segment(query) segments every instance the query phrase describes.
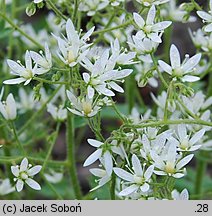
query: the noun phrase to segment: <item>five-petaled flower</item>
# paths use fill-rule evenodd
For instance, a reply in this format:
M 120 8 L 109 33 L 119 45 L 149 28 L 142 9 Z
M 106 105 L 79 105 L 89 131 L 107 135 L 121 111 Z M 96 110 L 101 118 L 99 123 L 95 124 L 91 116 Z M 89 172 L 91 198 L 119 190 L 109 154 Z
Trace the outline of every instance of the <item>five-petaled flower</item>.
M 21 163 L 19 167 L 19 165 L 13 166 L 11 166 L 11 171 L 14 176 L 15 176 L 14 180 L 16 183 L 16 188 L 18 192 L 22 191 L 23 187 L 24 187 L 24 183 L 25 183 L 30 187 L 35 190 L 41 190 L 41 188 L 39 184 L 34 180 L 33 179 L 34 175 L 35 175 L 41 171 L 42 166 L 38 165 L 32 167 L 32 165 L 28 163 L 28 159 L 26 158 L 24 158 Z

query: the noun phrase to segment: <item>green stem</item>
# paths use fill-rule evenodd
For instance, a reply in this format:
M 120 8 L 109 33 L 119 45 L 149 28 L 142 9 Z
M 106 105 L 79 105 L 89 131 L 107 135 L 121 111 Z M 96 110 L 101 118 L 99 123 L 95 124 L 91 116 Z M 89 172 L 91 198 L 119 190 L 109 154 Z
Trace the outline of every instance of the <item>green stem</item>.
M 55 13 L 55 14 L 65 20 L 66 20 L 69 18 L 65 16 L 54 4 L 51 0 L 46 0 L 46 2 L 51 8 Z
M 195 194 L 202 194 L 202 189 L 203 181 L 207 165 L 207 163 L 205 161 L 199 160 L 198 159 L 197 164 L 196 180 L 195 183 Z M 204 156 L 205 152 L 200 152 L 200 155 Z
M 60 123 L 57 123 L 57 125 L 56 130 L 54 134 L 54 138 L 51 142 L 49 148 L 45 159 L 43 163 L 42 170 L 42 172 L 44 172 L 48 161 L 50 157 L 51 153 L 56 141 L 58 133 L 59 133 Z
M 16 141 L 21 152 L 25 157 L 26 155 L 26 153 L 18 137 L 15 126 L 14 122 L 12 120 L 11 124 L 12 130 Z
M 74 121 L 74 117 L 72 113 L 70 112 L 68 112 L 66 126 L 66 136 L 67 154 L 67 160 L 69 164 L 69 170 L 71 178 L 72 184 L 72 186 L 74 190 L 75 196 L 77 199 L 81 199 L 82 195 L 81 189 L 77 174 L 76 161 L 75 154 L 76 154 L 75 150 L 74 133 L 75 135 Z M 64 75 L 66 76 L 67 80 L 71 81 L 71 76 L 72 74 L 65 73 Z M 67 84 L 65 89 L 68 90 L 70 86 L 68 85 Z M 73 73 L 74 72 L 73 69 L 69 72 Z
M 112 177 L 111 181 L 110 192 L 111 196 L 111 200 L 115 200 L 115 182 L 116 178 L 114 173 L 113 172 L 111 179 Z
M 66 85 L 70 83 L 68 82 L 58 81 L 54 81 L 48 80 L 41 78 L 37 77 L 33 77 L 33 81 L 34 80 L 44 83 L 53 84 L 59 84 Z
M 93 32 L 92 36 L 93 34 L 93 36 L 96 35 L 111 31 L 118 29 L 123 28 L 131 24 L 133 20 L 134 19 L 130 19 L 130 20 L 118 26 L 108 28 L 100 30 Z
M 151 56 L 155 67 L 159 77 L 165 87 L 168 88 L 168 85 L 160 71 L 159 71 L 157 62 L 155 58 L 153 53 L 151 53 Z
M 123 125 L 123 127 L 132 127 L 137 128 L 154 127 L 166 125 L 183 124 L 194 124 L 208 126 L 212 127 L 212 122 L 207 122 L 200 119 L 193 120 L 187 119 L 181 119 L 179 120 L 166 120 L 168 121 L 160 120 L 162 121 L 158 120 L 152 120 L 152 122 L 148 123 L 143 123 L 136 125 Z
M 72 182 L 72 186 L 74 190 L 76 198 L 79 199 L 81 199 L 82 195 L 80 186 L 79 181 L 77 175 L 76 163 L 75 152 L 74 134 L 74 123 L 72 114 L 69 112 L 68 114 L 66 127 L 67 141 L 67 159 L 69 163 L 69 168 Z
M 123 122 L 127 121 L 126 120 L 123 116 L 118 109 L 115 104 L 115 102 L 113 102 L 112 107 L 116 113 Z

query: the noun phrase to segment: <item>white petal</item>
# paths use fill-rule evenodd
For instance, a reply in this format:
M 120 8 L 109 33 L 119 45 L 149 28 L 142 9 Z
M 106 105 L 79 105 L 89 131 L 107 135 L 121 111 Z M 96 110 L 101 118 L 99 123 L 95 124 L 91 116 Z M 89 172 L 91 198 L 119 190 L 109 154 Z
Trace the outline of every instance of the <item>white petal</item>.
M 160 67 L 166 72 L 171 75 L 172 75 L 172 70 L 171 66 L 164 62 L 165 61 L 159 60 L 158 62 Z
M 181 141 L 183 141 L 187 136 L 187 132 L 186 125 L 185 124 L 182 124 L 178 125 L 177 129 L 180 140 Z
M 109 151 L 107 151 L 103 154 L 104 164 L 105 168 L 108 175 L 110 176 L 112 173 L 113 168 L 113 164 L 112 157 Z
M 147 192 L 148 191 L 150 187 L 149 184 L 145 183 L 141 186 L 140 187 L 141 191 L 143 192 Z
M 11 171 L 14 176 L 18 177 L 20 172 L 19 173 L 19 169 L 18 166 L 11 166 Z
M 113 169 L 116 175 L 120 178 L 127 181 L 132 182 L 134 181 L 133 175 L 126 171 L 120 168 L 115 168 Z
M 106 171 L 102 169 L 96 168 L 91 169 L 89 170 L 93 175 L 101 178 L 105 176 L 106 175 Z
M 176 46 L 175 45 L 171 45 L 170 52 L 170 57 L 171 65 L 173 69 L 178 68 L 181 66 L 181 61 L 180 54 Z
M 104 144 L 103 142 L 98 141 L 94 139 L 89 139 L 87 140 L 90 145 L 97 148 Z
M 185 82 L 195 82 L 199 80 L 200 80 L 200 78 L 196 76 L 186 75 L 184 77 L 183 75 L 182 81 Z
M 183 167 L 190 162 L 194 155 L 192 154 L 190 155 L 189 155 L 185 157 L 178 162 L 176 166 L 176 169 L 179 170 Z
M 197 65 L 198 65 L 199 62 L 201 58 L 201 54 L 197 54 L 195 55 L 188 60 L 182 67 L 183 71 L 188 72 L 189 72 Z
M 205 26 L 204 31 L 207 32 L 212 32 L 212 23 L 208 24 L 210 25 Z
M 133 153 L 132 159 L 132 163 L 134 171 L 136 175 L 141 177 L 142 175 L 143 177 L 143 172 L 140 161 L 136 155 L 134 154 Z
M 115 96 L 115 95 L 112 91 L 108 89 L 103 85 L 99 85 L 95 87 L 97 91 L 101 94 L 108 96 Z
M 126 196 L 131 194 L 136 191 L 139 187 L 140 186 L 134 184 L 126 188 L 119 193 L 120 196 Z
M 19 65 L 19 64 L 12 60 L 7 60 L 7 63 L 11 70 L 16 74 L 20 74 L 25 71 L 25 68 Z
M 156 33 L 152 33 L 147 36 L 154 42 L 157 43 L 161 43 L 162 41 L 160 36 Z
M 212 19 L 212 15 L 209 15 L 211 14 L 204 12 L 206 11 L 197 11 L 198 16 L 207 21 L 211 21 Z
M 86 160 L 83 165 L 84 167 L 87 166 L 91 165 L 93 163 L 101 157 L 102 153 L 102 149 L 98 149 L 90 155 Z
M 111 88 L 118 92 L 123 93 L 124 92 L 123 88 L 119 86 L 119 85 L 114 82 L 110 82 L 109 84 Z
M 145 23 L 145 22 L 141 16 L 137 13 L 133 13 L 133 16 L 134 20 L 139 27 L 142 28 L 143 28 L 143 27 Z
M 88 83 L 90 80 L 90 75 L 87 73 L 83 73 L 83 78 L 86 83 Z
M 32 189 L 37 190 L 41 190 L 41 188 L 39 184 L 34 180 L 30 178 L 29 178 L 25 180 L 26 184 L 32 188 Z
M 190 144 L 192 145 L 196 143 L 201 139 L 202 139 L 203 135 L 204 137 L 205 131 L 206 130 L 202 129 L 201 130 L 194 134 L 194 135 L 189 141 Z
M 176 173 L 172 175 L 174 178 L 181 178 L 185 176 L 185 174 L 183 173 Z
M 189 198 L 189 194 L 187 189 L 185 189 L 181 192 L 180 196 L 181 200 L 188 200 Z
M 152 30 L 157 32 L 165 29 L 171 25 L 173 23 L 170 21 L 162 21 L 164 22 L 155 23 L 157 24 L 153 25 Z
M 151 24 L 149 25 L 153 24 L 155 17 L 156 13 L 156 9 L 154 5 L 150 8 L 150 9 L 147 15 L 146 24 L 148 25 Z
M 18 179 L 17 183 L 16 184 L 16 188 L 19 193 L 23 188 L 24 184 L 24 182 L 22 180 Z
M 27 172 L 29 176 L 33 176 L 40 172 L 40 171 L 42 168 L 42 166 L 38 165 L 37 165 L 33 167 L 27 171 Z
M 26 158 L 24 158 L 21 163 L 20 166 L 20 172 L 25 171 L 27 170 L 28 166 L 28 159 Z
M 92 99 L 93 98 L 95 93 L 94 88 L 93 88 L 89 85 L 87 88 L 87 94 L 89 99 Z
M 26 81 L 26 79 L 24 78 L 14 78 L 16 79 L 11 79 L 3 81 L 3 84 L 9 84 L 7 85 L 15 84 L 19 84 Z
M 149 180 L 153 173 L 154 169 L 154 165 L 149 166 L 151 167 L 147 167 L 149 168 L 145 171 L 144 176 L 146 180 Z

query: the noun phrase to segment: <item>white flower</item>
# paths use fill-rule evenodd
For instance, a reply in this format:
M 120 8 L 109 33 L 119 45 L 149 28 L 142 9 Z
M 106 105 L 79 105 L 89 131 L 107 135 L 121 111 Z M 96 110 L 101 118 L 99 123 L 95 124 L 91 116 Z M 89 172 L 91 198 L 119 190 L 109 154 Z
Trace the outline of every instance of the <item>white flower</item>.
M 90 155 L 85 161 L 83 165 L 84 167 L 88 166 L 92 164 L 99 159 L 99 160 L 103 159 L 104 161 L 105 168 L 107 172 L 107 173 L 111 173 L 111 172 L 113 165 L 112 156 L 109 150 L 107 148 L 106 150 L 104 149 L 106 145 L 102 142 L 93 139 L 89 139 L 87 140 L 90 145 L 97 148 L 97 150 Z
M 170 56 L 171 66 L 164 62 L 165 61 L 159 60 L 158 62 L 161 68 L 170 75 L 174 78 L 176 78 L 181 80 L 184 82 L 194 82 L 199 80 L 200 78 L 196 76 L 190 75 L 194 70 L 196 65 L 198 65 L 199 62 L 201 58 L 201 54 L 197 54 L 192 57 L 187 59 L 182 63 L 181 62 L 180 54 L 176 46 L 174 45 L 172 45 L 170 49 Z
M 45 57 L 42 52 L 41 50 L 39 55 L 38 53 L 37 53 L 33 51 L 30 51 L 30 55 L 34 62 L 39 66 L 41 67 L 37 69 L 37 73 L 41 74 L 44 73 L 48 72 L 51 69 L 52 65 L 52 56 L 51 54 L 47 43 L 45 43 Z
M 0 179 L 0 196 L 1 196 L 11 193 L 15 191 L 15 187 L 11 186 L 10 181 L 8 178 L 3 180 Z
M 15 101 L 12 93 L 10 93 L 7 97 L 6 101 L 4 102 L 0 101 L 0 111 L 3 116 L 6 120 L 14 120 L 16 117 L 17 116 L 16 103 Z
M 197 11 L 198 16 L 204 20 L 202 21 L 210 24 L 208 24 L 204 27 L 204 31 L 207 32 L 212 32 L 212 0 L 210 0 L 209 5 L 209 9 L 210 9 L 208 13 L 204 11 Z
M 89 50 L 88 48 L 92 45 L 90 44 L 86 44 L 86 42 L 94 31 L 94 27 L 89 30 L 81 39 L 76 31 L 71 19 L 68 19 L 66 23 L 66 32 L 67 38 L 64 37 L 62 38 L 55 36 L 55 37 L 57 40 L 60 52 L 61 53 L 58 53 L 59 58 L 67 65 L 71 66 L 69 67 L 73 67 L 84 59 L 87 54 Z
M 29 51 L 26 51 L 25 58 L 25 66 L 23 66 L 20 62 L 19 64 L 16 62 L 12 60 L 7 60 L 7 64 L 8 64 L 11 70 L 11 74 L 18 76 L 20 76 L 20 78 L 10 79 L 3 82 L 5 84 L 19 84 L 24 82 L 24 85 L 30 84 L 29 83 L 33 78 L 36 74 L 42 74 L 46 72 L 42 71 L 39 71 L 37 67 L 37 63 L 33 68 L 32 61 Z
M 138 158 L 135 154 L 133 154 L 132 159 L 133 172 L 131 173 L 128 172 L 120 168 L 114 168 L 114 171 L 117 176 L 122 179 L 128 182 L 125 184 L 129 185 L 128 187 L 123 190 L 118 194 L 121 196 L 127 196 L 139 190 L 140 190 L 143 192 L 147 192 L 150 188 L 149 183 L 154 170 L 154 166 L 152 165 L 146 169 L 146 170 L 144 173 L 145 165 L 142 167 L 140 162 Z
M 112 52 L 111 59 L 115 59 L 116 63 L 122 65 L 127 65 L 134 64 L 136 63 L 132 60 L 135 58 L 136 53 L 134 52 L 127 52 L 125 49 L 125 51 L 121 53 L 121 49 L 120 47 L 119 40 L 117 39 L 115 39 L 114 43 L 111 43 L 111 50 Z
M 131 50 L 135 51 L 137 54 L 138 59 L 139 59 L 144 62 L 148 63 L 152 63 L 152 59 L 150 54 L 154 52 L 157 48 L 159 44 L 160 43 L 153 42 L 151 39 L 147 38 L 143 38 L 145 39 L 140 38 L 136 35 L 137 36 L 132 36 L 132 41 L 128 41 L 129 47 L 130 45 Z
M 105 8 L 109 4 L 109 0 L 84 0 L 80 2 L 79 6 L 79 10 L 84 12 L 88 12 L 87 13 L 88 16 L 92 16 L 95 15 L 96 12 Z
M 35 190 L 41 190 L 41 188 L 39 184 L 34 180 L 32 178 L 38 173 L 39 173 L 42 167 L 43 166 L 38 165 L 33 167 L 32 166 L 31 164 L 28 164 L 28 162 L 27 158 L 24 158 L 21 163 L 19 167 L 19 165 L 13 166 L 11 166 L 11 171 L 15 177 L 14 180 L 16 183 L 16 188 L 19 193 L 23 188 L 25 183 L 30 187 Z
M 49 112 L 55 120 L 62 121 L 66 119 L 67 117 L 67 110 L 63 108 L 63 106 L 56 107 L 56 106 L 51 103 L 47 104 L 47 112 Z
M 139 27 L 140 31 L 136 32 L 138 33 L 135 35 L 142 39 L 146 37 L 157 43 L 161 43 L 162 41 L 160 35 L 159 37 L 159 33 L 165 31 L 163 30 L 167 28 L 170 26 L 172 22 L 170 21 L 164 21 L 156 23 L 154 23 L 155 18 L 156 14 L 156 9 L 154 5 L 150 8 L 150 9 L 148 13 L 146 21 L 137 13 L 133 13 L 133 16 L 134 20 L 138 27 Z
M 171 192 L 171 193 L 173 200 L 189 200 L 189 194 L 187 189 L 184 189 L 180 194 L 176 189 Z
M 110 58 L 109 53 L 109 49 L 105 50 L 101 57 L 93 64 L 91 63 L 89 59 L 84 59 L 83 63 L 83 67 L 85 67 L 91 73 L 83 73 L 83 78 L 85 82 L 87 85 L 87 94 L 89 98 L 94 98 L 95 90 L 99 93 L 97 94 L 102 94 L 108 96 L 115 96 L 114 92 L 109 88 L 111 88 L 116 91 L 123 93 L 125 91 L 115 82 L 120 82 L 126 77 L 130 75 L 133 71 L 134 70 L 128 69 L 114 69 L 115 66 L 117 61 L 117 58 L 113 58 L 113 54 Z
M 61 181 L 63 177 L 63 173 L 59 172 L 55 172 L 55 171 L 51 169 L 50 168 L 49 173 L 45 173 L 44 175 L 48 182 L 55 184 L 60 182 Z
M 197 143 L 204 137 L 205 131 L 206 130 L 202 129 L 197 132 L 196 132 L 192 137 L 190 133 L 188 134 L 187 130 L 186 125 L 182 124 L 177 126 L 176 136 L 177 134 L 176 138 L 172 137 L 169 139 L 172 144 L 177 146 L 179 151 L 194 151 L 200 148 L 202 145 Z
M 137 2 L 147 7 L 154 5 L 158 5 L 166 3 L 171 0 L 136 0 Z
M 180 178 L 184 176 L 186 171 L 185 167 L 183 170 L 183 167 L 190 162 L 194 155 L 192 154 L 189 155 L 183 158 L 182 157 L 182 156 L 177 154 L 177 149 L 175 144 L 169 143 L 169 144 L 166 154 L 162 155 L 164 156 L 162 157 L 159 155 L 153 153 L 152 156 L 155 163 L 154 164 L 155 167 L 159 169 L 160 170 L 155 170 L 154 173 L 158 175 L 165 175 L 172 176 L 175 178 Z
M 93 98 L 89 99 L 87 95 L 85 98 L 77 98 L 72 92 L 67 90 L 67 94 L 68 98 L 70 101 L 73 108 L 67 108 L 68 110 L 74 114 L 81 116 L 90 117 L 92 117 L 98 113 L 101 108 L 93 103 Z

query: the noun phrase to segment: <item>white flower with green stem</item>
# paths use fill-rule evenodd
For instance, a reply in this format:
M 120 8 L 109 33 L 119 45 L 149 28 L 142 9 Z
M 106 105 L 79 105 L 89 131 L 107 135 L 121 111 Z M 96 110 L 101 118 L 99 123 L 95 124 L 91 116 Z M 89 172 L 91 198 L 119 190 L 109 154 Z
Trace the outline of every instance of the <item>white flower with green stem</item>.
M 152 176 L 154 170 L 154 166 L 152 165 L 147 168 L 145 168 L 145 165 L 142 166 L 140 161 L 136 155 L 134 154 L 133 153 L 132 160 L 132 164 L 133 170 L 130 172 L 128 172 L 121 168 L 114 168 L 114 171 L 117 176 L 122 179 L 127 186 L 127 187 L 118 194 L 121 196 L 126 196 L 130 195 L 135 192 L 139 190 L 143 192 L 147 192 L 150 188 L 150 186 L 149 184 L 151 180 L 151 176 Z
M 167 151 L 165 148 L 163 156 L 160 153 L 159 155 L 154 152 L 152 153 L 152 157 L 154 161 L 154 164 L 155 168 L 154 173 L 157 175 L 167 176 L 171 176 L 175 178 L 182 178 L 186 173 L 186 168 L 183 167 L 188 164 L 192 159 L 194 155 L 192 154 L 186 156 L 182 158 L 182 155 L 179 155 L 177 152 L 177 148 L 175 144 L 169 143 L 168 147 L 167 145 Z
M 68 98 L 71 103 L 72 108 L 67 107 L 68 110 L 74 114 L 80 116 L 88 117 L 92 117 L 94 116 L 100 111 L 101 107 L 96 103 L 96 105 L 93 101 L 93 98 L 89 98 L 87 95 L 84 97 L 83 98 L 77 97 L 72 92 L 67 90 L 66 93 Z
M 19 62 L 18 63 L 12 60 L 7 60 L 7 63 L 11 70 L 11 74 L 13 75 L 20 76 L 20 78 L 10 79 L 3 82 L 5 84 L 19 84 L 24 82 L 24 85 L 28 85 L 35 75 L 40 75 L 46 73 L 46 70 L 39 70 L 36 63 L 33 67 L 32 59 L 29 51 L 26 51 L 25 56 L 25 66 L 23 65 Z
M 37 165 L 33 167 L 30 163 L 29 165 L 28 160 L 27 158 L 24 158 L 21 163 L 19 167 L 19 165 L 13 166 L 11 166 L 11 171 L 14 176 L 15 176 L 14 180 L 16 183 L 16 190 L 19 192 L 23 190 L 24 184 L 25 183 L 30 187 L 35 190 L 41 190 L 41 188 L 39 184 L 34 180 L 33 179 L 34 175 L 38 174 L 41 171 L 42 167 L 43 166 Z
M 201 55 L 200 53 L 195 55 L 190 58 L 186 58 L 184 62 L 181 63 L 181 59 L 179 51 L 175 45 L 172 45 L 170 49 L 170 56 L 171 66 L 161 60 L 158 61 L 160 67 L 173 78 L 180 80 L 183 82 L 194 82 L 200 80 L 200 78 L 196 76 L 192 75 L 195 69 L 195 65 L 196 67 L 200 61 L 201 57 Z
M 189 134 L 185 124 L 181 124 L 183 125 L 178 125 L 177 128 L 176 133 L 176 137 L 172 137 L 168 138 L 172 144 L 177 146 L 177 150 L 180 151 L 194 151 L 198 150 L 202 146 L 200 142 L 199 142 L 203 137 L 205 133 L 205 129 L 202 129 L 196 132 L 192 135 L 190 133 Z
M 133 13 L 133 17 L 135 22 L 140 30 L 137 32 L 136 36 L 142 39 L 146 38 L 146 37 L 157 43 L 161 43 L 162 41 L 160 35 L 159 37 L 159 33 L 163 32 L 164 30 L 170 26 L 172 22 L 170 21 L 164 21 L 156 23 L 155 24 L 156 13 L 156 9 L 154 5 L 153 5 L 148 12 L 146 21 L 137 13 Z
M 62 35 L 62 38 L 57 36 L 54 37 L 57 39 L 58 45 L 60 52 L 58 52 L 58 55 L 60 59 L 64 62 L 64 64 L 68 65 L 71 67 L 73 67 L 82 61 L 88 53 L 89 51 L 89 47 L 92 45 L 86 43 L 89 39 L 94 30 L 94 27 L 92 28 L 80 38 L 80 35 L 76 32 L 75 28 L 71 19 L 68 19 L 66 23 L 66 37 Z

